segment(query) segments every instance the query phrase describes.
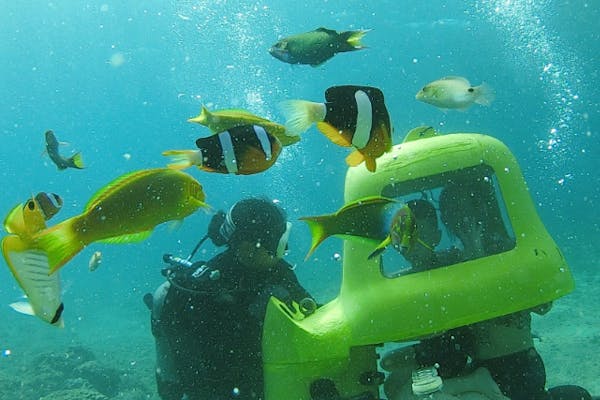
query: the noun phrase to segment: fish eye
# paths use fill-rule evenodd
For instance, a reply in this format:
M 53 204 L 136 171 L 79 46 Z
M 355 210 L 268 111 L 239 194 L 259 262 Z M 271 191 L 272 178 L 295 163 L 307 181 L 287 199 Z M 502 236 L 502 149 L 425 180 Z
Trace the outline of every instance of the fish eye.
M 474 88 L 470 87 L 468 90 L 468 92 L 472 92 L 470 93 L 474 92 Z
M 423 87 L 421 90 L 424 92 L 426 92 L 428 88 L 427 86 Z
M 33 211 L 34 209 L 35 211 L 35 202 L 31 200 L 29 201 L 28 201 L 27 205 L 26 205 L 28 209 Z

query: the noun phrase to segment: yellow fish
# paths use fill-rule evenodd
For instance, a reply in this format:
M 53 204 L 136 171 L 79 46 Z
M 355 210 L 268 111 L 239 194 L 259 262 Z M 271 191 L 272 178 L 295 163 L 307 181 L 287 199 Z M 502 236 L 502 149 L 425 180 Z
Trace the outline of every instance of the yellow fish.
M 54 272 L 90 243 L 100 241 L 107 243 L 125 243 L 138 242 L 146 239 L 157 225 L 170 220 L 180 220 L 196 211 L 200 207 L 209 208 L 205 201 L 205 195 L 201 184 L 189 175 L 179 171 L 166 168 L 157 168 L 137 171 L 123 175 L 107 185 L 92 197 L 81 214 L 66 220 L 35 235 L 36 244 L 48 254 L 50 265 L 50 273 Z
M 61 198 L 57 194 L 41 192 L 29 199 L 24 203 L 19 204 L 12 209 L 4 220 L 4 228 L 9 233 L 17 235 L 23 238 L 30 238 L 39 231 L 46 228 L 46 221 L 56 214 L 62 206 L 63 202 Z
M 62 200 L 57 194 L 39 193 L 34 197 L 30 198 L 25 204 L 20 204 L 11 210 L 4 221 L 4 229 L 11 234 L 3 238 L 1 244 L 2 253 L 13 276 L 27 297 L 28 302 L 18 302 L 10 304 L 11 308 L 19 312 L 30 315 L 34 315 L 51 324 L 60 327 L 64 326 L 62 315 L 64 308 L 62 301 L 59 274 L 48 275 L 49 263 L 47 255 L 44 251 L 36 248 L 33 237 L 37 233 L 46 228 L 46 221 L 58 212 L 62 205 Z
M 248 125 L 253 125 L 260 126 L 265 129 L 267 133 L 277 138 L 284 147 L 295 143 L 300 140 L 300 135 L 290 135 L 284 126 L 261 117 L 242 109 L 225 109 L 213 111 L 209 111 L 205 106 L 202 106 L 201 113 L 196 117 L 188 119 L 188 122 L 194 122 L 206 126 L 215 134 L 230 130 L 232 128 Z
M 305 259 L 308 259 L 310 256 L 323 241 L 330 236 L 355 237 L 360 237 L 372 240 L 375 243 L 379 243 L 387 238 L 389 234 L 387 220 L 389 219 L 388 215 L 393 208 L 397 208 L 401 203 L 394 199 L 377 196 L 370 196 L 352 202 L 345 205 L 334 213 L 317 216 L 301 217 L 300 219 L 307 223 L 311 232 L 312 238 L 311 247 Z

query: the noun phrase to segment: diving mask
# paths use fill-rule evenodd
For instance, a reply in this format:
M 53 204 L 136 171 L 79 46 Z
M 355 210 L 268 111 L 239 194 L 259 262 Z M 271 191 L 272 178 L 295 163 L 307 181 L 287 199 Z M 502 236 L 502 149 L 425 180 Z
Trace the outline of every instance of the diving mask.
M 277 237 L 269 237 L 270 232 L 267 230 L 267 237 L 259 237 L 258 241 L 274 256 L 278 258 L 283 258 L 288 247 L 289 238 L 292 225 L 291 222 L 286 222 L 285 229 L 281 236 Z M 228 242 L 233 238 L 234 234 L 238 229 L 232 217 L 232 212 L 236 205 L 233 205 L 226 214 L 223 222 L 219 230 L 224 239 Z M 243 230 L 243 227 L 238 228 Z

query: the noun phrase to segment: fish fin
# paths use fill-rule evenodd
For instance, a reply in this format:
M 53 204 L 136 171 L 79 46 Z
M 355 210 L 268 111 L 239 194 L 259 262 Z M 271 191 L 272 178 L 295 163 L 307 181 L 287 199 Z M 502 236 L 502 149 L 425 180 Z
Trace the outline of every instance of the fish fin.
M 169 222 L 168 227 L 168 232 L 171 233 L 175 232 L 175 231 L 179 230 L 183 223 L 183 220 L 181 219 L 177 220 L 173 220 Z
M 337 145 L 344 147 L 351 147 L 352 143 L 336 128 L 330 124 L 326 122 L 318 122 L 317 127 L 321 133 L 322 133 L 332 142 Z
M 82 156 L 80 152 L 79 152 L 70 157 L 69 159 L 72 164 L 74 168 L 80 169 L 84 169 L 84 165 Z
M 355 31 L 342 32 L 343 38 L 347 44 L 351 46 L 351 50 L 358 50 L 366 48 L 366 46 L 363 46 L 360 41 L 370 30 L 359 30 Z
M 116 236 L 100 240 L 97 241 L 101 243 L 112 244 L 118 244 L 133 243 L 140 242 L 148 238 L 152 233 L 152 228 L 150 230 Z
M 49 273 L 52 274 L 67 263 L 71 259 L 84 248 L 84 243 L 77 237 L 77 233 L 73 229 L 73 223 L 79 217 L 74 217 L 42 231 L 34 237 L 38 246 L 47 253 L 49 262 Z
M 197 165 L 199 167 L 203 166 L 202 152 L 199 150 L 167 150 L 162 153 L 163 156 L 171 157 L 170 158 L 172 162 L 166 165 L 169 168 L 179 170 L 185 169 L 193 165 Z
M 280 108 L 286 119 L 285 127 L 288 136 L 296 136 L 306 131 L 315 122 L 321 121 L 325 118 L 326 108 L 324 104 L 302 100 L 288 100 L 280 103 Z
M 311 255 L 313 254 L 316 249 L 327 237 L 331 236 L 327 231 L 324 223 L 326 217 L 320 217 L 303 217 L 299 218 L 307 223 L 311 233 L 311 246 L 306 256 L 305 255 L 305 260 L 308 260 Z
M 200 114 L 198 116 L 191 118 L 187 120 L 188 122 L 197 123 L 205 126 L 209 124 L 210 112 L 206 107 L 205 105 L 202 105 Z
M 376 172 L 376 159 L 372 157 L 365 157 L 365 165 L 368 171 L 373 173 Z
M 391 244 L 391 235 L 388 235 L 374 250 L 368 257 L 369 261 L 370 260 L 378 256 L 385 251 L 386 247 L 390 244 Z
M 61 292 L 59 274 L 49 275 L 49 261 L 47 255 L 44 251 L 30 247 L 32 244 L 24 241 L 16 236 L 9 236 L 2 241 L 2 252 L 14 278 L 22 289 L 28 302 L 14 303 L 10 305 L 14 310 L 30 315 L 34 315 L 47 322 L 54 325 L 60 325 L 62 311 L 64 307 L 61 300 Z
M 495 92 L 493 88 L 489 85 L 484 82 L 482 84 L 474 88 L 476 92 L 475 102 L 482 105 L 486 106 L 490 106 L 493 101 L 494 101 L 495 97 Z
M 338 33 L 334 30 L 323 27 L 318 27 L 320 28 L 315 29 L 315 31 L 322 32 L 330 34 L 336 34 Z
M 300 141 L 301 137 L 300 135 L 288 135 L 285 131 L 282 133 L 278 132 L 273 134 L 273 136 L 277 138 L 280 142 L 283 147 L 288 146 L 296 143 Z
M 434 137 L 438 135 L 434 128 L 430 126 L 421 126 L 414 128 L 407 133 L 403 141 L 403 143 L 426 138 Z
M 365 161 L 365 158 L 363 154 L 357 150 L 355 150 L 346 157 L 346 164 L 352 167 L 358 166 L 361 162 Z
M 461 76 L 458 76 L 450 75 L 442 78 L 439 80 L 448 80 L 459 81 L 464 83 L 468 86 L 471 86 L 469 80 Z
M 22 314 L 33 316 L 35 316 L 35 312 L 34 312 L 33 308 L 29 302 L 25 302 L 21 301 L 22 302 L 14 302 L 9 304 L 9 305 L 13 310 Z

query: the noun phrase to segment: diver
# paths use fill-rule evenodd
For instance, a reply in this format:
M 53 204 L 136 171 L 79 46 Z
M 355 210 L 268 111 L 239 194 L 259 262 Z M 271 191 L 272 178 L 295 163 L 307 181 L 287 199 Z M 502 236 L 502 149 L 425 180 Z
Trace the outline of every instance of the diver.
M 268 302 L 271 295 L 288 304 L 316 304 L 311 296 L 299 283 L 290 264 L 283 260 L 291 227 L 283 210 L 273 202 L 260 198 L 251 198 L 236 202 L 227 213 L 220 211 L 210 221 L 208 232 L 188 258 L 183 260 L 166 254 L 164 260 L 171 265 L 164 270 L 167 280 L 154 293 L 145 295 L 145 302 L 152 309 L 151 322 L 156 344 L 156 379 L 158 392 L 162 400 L 241 399 L 263 399 L 263 374 L 261 344 L 262 328 Z M 203 241 L 208 238 L 217 246 L 226 246 L 226 250 L 206 262 L 190 262 L 191 258 Z
M 416 344 L 391 351 L 384 356 L 381 363 L 383 369 L 390 373 L 384 384 L 384 390 L 389 400 L 419 398 L 414 394 L 410 376 L 417 371 L 422 371 L 435 365 L 436 369 L 435 374 L 443 378 L 444 399 L 460 399 L 462 394 L 471 399 L 492 399 L 501 400 L 506 399 L 502 394 L 486 369 L 482 368 L 466 371 L 467 354 L 462 351 L 461 347 L 452 345 L 458 342 L 460 331 L 456 329 L 447 332 L 443 335 L 425 339 Z M 457 248 L 440 251 L 436 250 L 442 236 L 438 221 L 438 215 L 435 207 L 428 199 L 419 199 L 406 202 L 410 210 L 411 223 L 403 226 L 404 232 L 399 232 L 400 236 L 411 238 L 405 246 L 393 245 L 411 265 L 410 272 L 418 272 L 460 262 L 460 254 Z

